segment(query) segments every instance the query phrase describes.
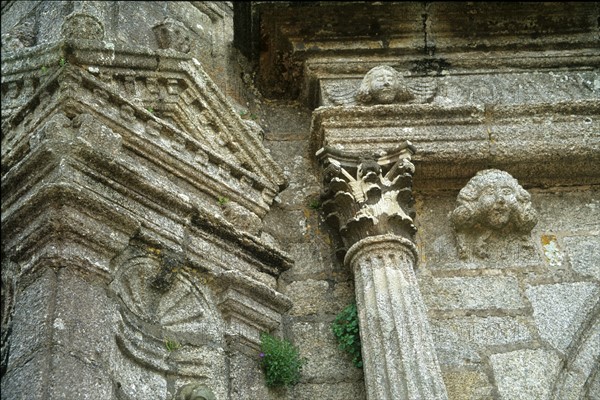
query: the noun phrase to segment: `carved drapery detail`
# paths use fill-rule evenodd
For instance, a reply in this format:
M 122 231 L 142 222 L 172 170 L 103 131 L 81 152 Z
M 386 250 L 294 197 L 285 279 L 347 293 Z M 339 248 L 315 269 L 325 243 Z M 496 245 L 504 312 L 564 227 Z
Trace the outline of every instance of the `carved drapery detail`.
M 528 192 L 523 189 L 516 179 L 506 172 L 495 169 L 489 169 L 478 172 L 459 193 L 457 200 L 457 206 L 449 215 L 450 220 L 456 232 L 459 255 L 463 258 L 467 258 L 472 255 L 478 258 L 487 258 L 497 243 L 506 242 L 512 239 L 518 239 L 529 233 L 537 223 L 537 214 L 531 203 L 531 197 Z

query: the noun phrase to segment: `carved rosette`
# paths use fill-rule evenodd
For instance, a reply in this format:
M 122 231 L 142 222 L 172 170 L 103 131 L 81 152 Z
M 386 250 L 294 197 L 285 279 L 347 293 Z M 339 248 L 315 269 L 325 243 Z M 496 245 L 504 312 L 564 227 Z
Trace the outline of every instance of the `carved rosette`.
M 80 39 L 101 41 L 104 39 L 105 31 L 103 24 L 97 17 L 83 12 L 76 12 L 66 17 L 62 27 L 62 33 L 65 38 L 72 39 Z
M 407 142 L 389 155 L 363 157 L 354 162 L 345 160 L 330 149 L 319 150 L 325 168 L 323 178 L 325 189 L 322 194 L 323 208 L 327 222 L 339 231 L 343 244 L 339 252 L 344 252 L 360 240 L 368 237 L 392 233 L 410 240 L 416 231 L 413 221 L 414 212 L 411 207 L 412 201 L 411 189 L 414 166 L 409 160 L 415 148 Z

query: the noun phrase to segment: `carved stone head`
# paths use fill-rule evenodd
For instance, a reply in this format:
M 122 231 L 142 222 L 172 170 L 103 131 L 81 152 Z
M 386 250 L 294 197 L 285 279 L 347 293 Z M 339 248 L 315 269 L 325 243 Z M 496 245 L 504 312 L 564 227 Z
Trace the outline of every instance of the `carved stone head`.
M 378 66 L 370 70 L 363 79 L 357 93 L 356 98 L 360 103 L 367 104 L 390 104 L 399 101 L 404 101 L 409 100 L 412 96 L 403 83 L 403 79 L 399 73 L 393 68 L 388 66 Z
M 181 52 L 186 53 L 190 52 L 192 39 L 189 31 L 184 24 L 171 18 L 167 18 L 163 23 L 158 25 L 153 28 L 158 44 L 161 49 L 172 49 Z
M 511 175 L 506 172 L 495 169 L 488 169 L 477 173 L 460 192 L 457 199 L 457 207 L 450 214 L 450 219 L 457 231 L 482 230 L 528 232 L 537 224 L 537 214 L 531 205 L 530 196 Z

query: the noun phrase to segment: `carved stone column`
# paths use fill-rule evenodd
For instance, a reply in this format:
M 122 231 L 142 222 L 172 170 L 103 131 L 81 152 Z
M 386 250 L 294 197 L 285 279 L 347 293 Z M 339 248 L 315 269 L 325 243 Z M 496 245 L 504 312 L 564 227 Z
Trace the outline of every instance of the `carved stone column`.
M 414 167 L 409 160 L 415 149 L 408 142 L 390 154 L 362 158 L 355 162 L 330 149 L 322 149 L 317 154 L 325 164 L 324 182 L 327 186 L 323 206 L 328 221 L 338 229 L 343 243 L 340 251 L 347 250 L 344 261 L 354 274 L 367 396 L 369 400 L 400 399 L 446 399 L 447 397 L 435 351 L 425 308 L 413 269 L 417 259 L 416 247 L 412 241 L 414 232 L 411 189 Z

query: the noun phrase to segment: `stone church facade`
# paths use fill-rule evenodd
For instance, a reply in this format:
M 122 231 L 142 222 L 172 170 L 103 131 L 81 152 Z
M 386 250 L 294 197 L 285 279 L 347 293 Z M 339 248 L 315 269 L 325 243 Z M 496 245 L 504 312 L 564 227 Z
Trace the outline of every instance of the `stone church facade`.
M 2 325 L 1 348 L 2 399 L 105 399 L 109 400 L 259 399 L 600 399 L 600 6 L 594 2 L 532 3 L 443 2 L 173 2 L 17 1 L 2 1 Z M 265 332 L 292 342 L 305 361 L 297 385 L 268 388 L 261 365 L 261 335 Z M 362 369 L 340 349 L 330 326 L 349 304 L 356 304 L 361 337 Z

